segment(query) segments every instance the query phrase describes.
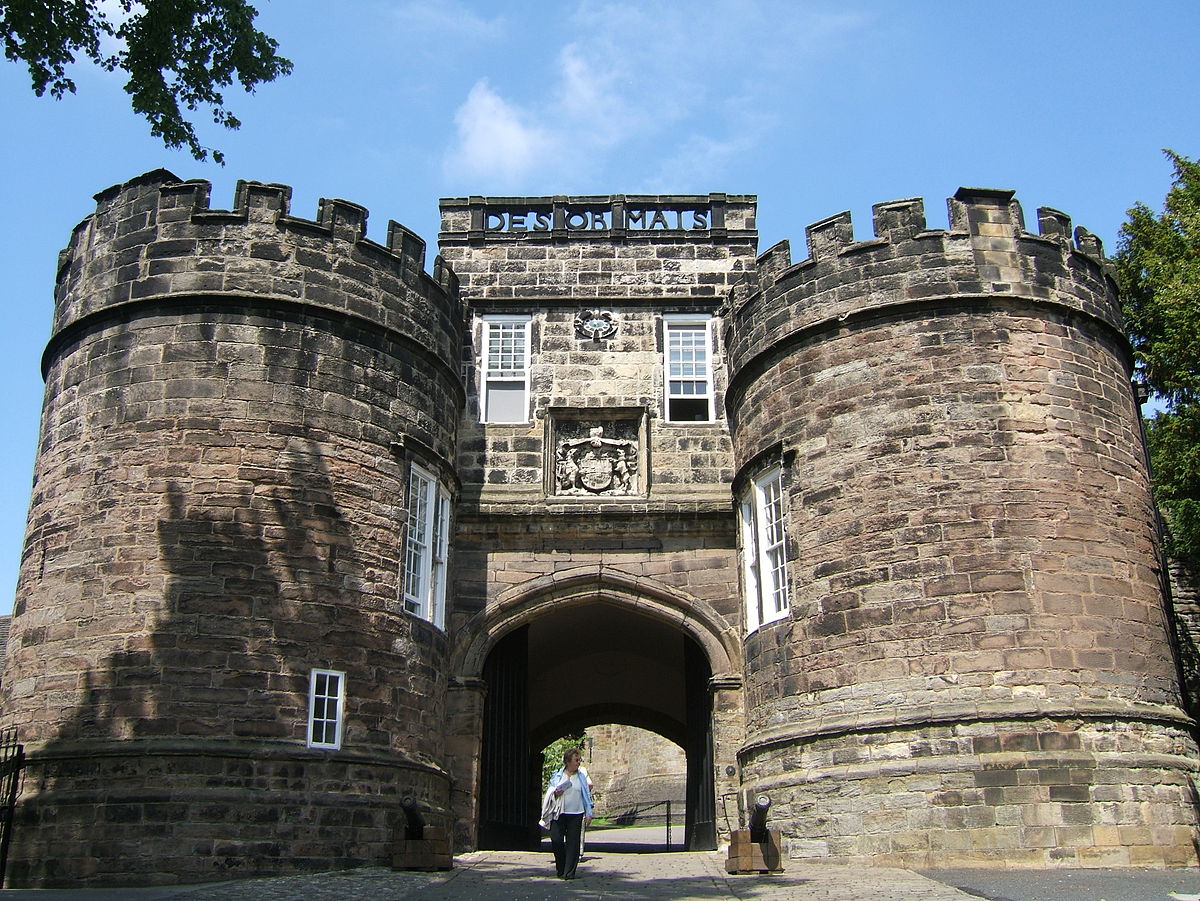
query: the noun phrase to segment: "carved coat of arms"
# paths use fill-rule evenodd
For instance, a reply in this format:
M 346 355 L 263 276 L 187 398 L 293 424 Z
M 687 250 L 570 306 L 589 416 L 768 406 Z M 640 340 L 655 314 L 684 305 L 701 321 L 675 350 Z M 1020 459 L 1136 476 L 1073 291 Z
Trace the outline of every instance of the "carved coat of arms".
M 555 472 L 558 494 L 596 495 L 625 495 L 637 493 L 638 443 L 631 440 L 604 438 L 602 427 L 592 427 L 587 437 L 561 440 L 556 449 Z

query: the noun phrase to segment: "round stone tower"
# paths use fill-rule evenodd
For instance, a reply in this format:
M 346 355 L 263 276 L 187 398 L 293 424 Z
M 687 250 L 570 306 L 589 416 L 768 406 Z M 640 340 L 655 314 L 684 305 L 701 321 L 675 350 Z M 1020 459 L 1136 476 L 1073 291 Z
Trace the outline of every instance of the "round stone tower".
M 53 333 L 44 357 L 46 392 L 33 495 L 3 685 L 3 719 L 18 726 L 30 760 L 9 866 L 14 884 L 119 883 L 137 866 L 148 882 L 196 881 L 236 874 L 388 863 L 403 796 L 419 798 L 431 824 L 444 824 L 449 790 L 442 743 L 446 642 L 443 633 L 406 609 L 406 587 L 399 585 L 413 466 L 453 493 L 451 461 L 464 395 L 458 364 L 463 322 L 453 275 L 438 262 L 432 278 L 423 271 L 424 243 L 393 222 L 386 247 L 365 239 L 366 210 L 342 201 L 322 201 L 316 222 L 291 217 L 284 186 L 240 182 L 232 211 L 210 210 L 208 182 L 181 181 L 161 169 L 104 192 L 61 256 Z
M 1147 471 L 1116 293 L 1096 240 L 1055 210 L 1039 210 L 1040 235 L 1028 234 L 1011 192 L 963 189 L 950 202 L 950 230 L 928 230 L 919 200 L 877 205 L 874 239 L 855 243 L 848 213 L 809 228 L 810 258 L 792 266 L 785 244 L 760 257 L 758 281 L 734 294 L 725 326 L 730 368 L 727 407 L 739 469 L 734 489 L 740 495 L 763 470 L 782 468 L 791 613 L 752 632 L 746 643 L 747 738 L 739 757 L 746 790 L 771 794 L 773 821 L 787 824 L 792 855 L 907 865 L 1071 866 L 1194 863 L 1194 723 L 1183 713 L 1164 602 Z

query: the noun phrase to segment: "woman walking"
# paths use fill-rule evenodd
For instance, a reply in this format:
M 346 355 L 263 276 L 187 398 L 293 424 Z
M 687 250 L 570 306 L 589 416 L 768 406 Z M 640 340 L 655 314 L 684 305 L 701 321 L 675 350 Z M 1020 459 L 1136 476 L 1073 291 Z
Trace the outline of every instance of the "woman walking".
M 587 778 L 580 771 L 581 751 L 573 746 L 565 751 L 563 757 L 563 766 L 552 775 L 547 793 L 548 798 L 553 797 L 558 813 L 549 824 L 551 841 L 555 859 L 556 875 L 564 879 L 574 879 L 581 851 L 581 836 L 584 825 L 591 820 L 593 807 Z

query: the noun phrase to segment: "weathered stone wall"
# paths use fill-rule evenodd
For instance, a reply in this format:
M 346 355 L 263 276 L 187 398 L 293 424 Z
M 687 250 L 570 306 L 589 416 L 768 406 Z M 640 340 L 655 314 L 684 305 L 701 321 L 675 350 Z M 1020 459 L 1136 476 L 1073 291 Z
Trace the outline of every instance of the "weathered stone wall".
M 793 854 L 907 864 L 1179 864 L 1192 859 L 1194 745 L 1182 710 L 1157 573 L 1151 504 L 1115 291 L 1087 234 L 1072 248 L 1064 215 L 1042 210 L 1042 236 L 1024 234 L 1018 208 L 1008 192 L 962 190 L 951 203 L 952 231 L 927 231 L 919 204 L 904 202 L 877 207 L 876 240 L 854 243 L 846 216 L 810 228 L 811 259 L 791 267 L 784 246 L 760 260 L 760 282 L 735 296 L 726 324 L 731 367 L 728 407 L 741 480 L 774 460 L 786 464 L 791 615 L 746 638 L 747 742 L 741 756 L 747 790 L 771 793 L 773 821 L 786 823 Z
M 537 595 L 556 596 L 558 580 L 583 580 L 591 585 L 558 602 L 585 605 L 587 592 L 610 607 L 626 632 L 666 620 L 672 628 L 692 635 L 721 633 L 721 639 L 736 650 L 740 607 L 736 589 L 736 537 L 728 490 L 733 458 L 723 414 L 724 368 L 719 323 L 713 323 L 714 422 L 667 422 L 664 413 L 663 314 L 715 314 L 729 289 L 752 266 L 757 240 L 754 197 L 711 195 L 702 197 L 478 198 L 442 201 L 441 252 L 454 268 L 473 318 L 463 366 L 468 375 L 468 404 L 460 430 L 459 468 L 463 489 L 455 538 L 455 615 L 450 632 L 470 636 Z M 553 484 L 555 428 L 564 423 L 581 428 L 604 422 L 615 411 L 640 424 L 637 490 L 623 496 L 574 497 L 557 495 Z M 519 424 L 480 423 L 481 317 L 489 312 L 531 315 L 530 420 Z M 572 703 L 585 710 L 583 726 L 605 721 L 613 705 L 655 707 L 659 697 L 683 692 L 682 673 L 654 675 L 641 690 L 624 682 L 639 675 L 606 641 L 581 635 Z M 489 208 L 545 208 L 552 224 L 551 207 L 578 209 L 590 203 L 604 220 L 602 228 L 573 228 L 564 216 L 555 228 L 537 230 L 485 227 Z M 666 207 L 689 204 L 711 211 L 710 228 L 619 229 L 623 206 Z M 714 694 L 717 756 L 730 763 L 742 738 L 740 686 Z M 578 334 L 575 319 L 586 308 L 610 313 L 618 328 L 613 336 L 597 340 Z M 544 710 L 553 689 L 532 692 L 533 728 L 556 719 Z M 673 641 L 660 662 L 683 665 Z M 473 815 L 467 800 L 460 816 L 461 831 L 469 830 Z M 616 673 L 607 684 L 589 676 L 608 666 Z M 554 686 L 557 672 L 538 674 L 537 685 Z M 464 765 L 462 779 L 474 778 Z M 724 671 L 726 681 L 741 674 Z
M 663 313 L 715 313 L 731 287 L 752 267 L 757 240 L 753 198 L 712 195 L 704 198 L 658 197 L 641 199 L 645 205 L 693 202 L 720 206 L 723 229 L 698 232 L 685 229 L 617 232 L 607 230 L 481 231 L 471 229 L 489 203 L 482 198 L 442 201 L 441 251 L 462 283 L 462 293 L 475 315 L 472 347 L 468 352 L 472 384 L 461 436 L 459 464 L 466 496 L 481 490 L 491 499 L 540 504 L 544 491 L 548 412 L 555 408 L 594 410 L 621 408 L 646 410 L 649 418 L 647 489 L 654 496 L 690 495 L 726 504 L 731 461 L 727 427 L 720 420 L 724 387 L 719 342 L 715 354 L 715 404 L 718 420 L 710 423 L 667 423 L 663 414 L 662 321 Z M 479 424 L 480 315 L 491 312 L 516 312 L 532 314 L 531 417 L 529 424 Z M 588 305 L 612 312 L 619 326 L 614 338 L 595 341 L 576 334 L 574 319 Z M 611 208 L 615 202 L 607 197 L 598 207 Z
M 874 240 L 856 242 L 844 214 L 809 228 L 810 259 L 793 265 L 785 244 L 757 259 L 752 196 L 473 198 L 443 202 L 442 259 L 427 276 L 421 240 L 393 223 L 384 246 L 365 239 L 365 209 L 323 200 L 315 222 L 290 216 L 288 188 L 241 182 L 232 211 L 210 210 L 207 186 L 158 171 L 104 192 L 62 256 L 36 478 L 0 703 L 31 754 L 9 868 L 15 883 L 66 884 L 164 882 L 387 862 L 401 796 L 416 795 L 464 848 L 476 842 L 488 653 L 520 629 L 533 679 L 511 701 L 524 730 L 507 750 L 519 771 L 529 744 L 596 723 L 635 723 L 685 748 L 690 840 L 724 826 L 711 794 L 768 792 L 793 856 L 907 865 L 1153 865 L 1194 863 L 1195 723 L 1182 711 L 1120 312 L 1096 240 L 1053 210 L 1039 210 L 1040 234 L 1028 234 L 1010 192 L 962 190 L 950 204 L 951 229 L 929 230 L 916 200 L 877 206 Z M 790 615 L 745 635 L 734 500 L 755 473 L 777 462 L 785 468 Z M 399 602 L 410 463 L 431 468 L 456 493 L 446 631 L 406 614 Z M 530 422 L 479 423 L 481 316 L 531 316 Z M 713 316 L 714 422 L 665 421 L 662 324 L 668 315 Z M 625 449 L 624 491 L 563 492 L 560 443 L 606 438 Z M 307 676 L 314 666 L 346 671 L 346 735 L 339 752 L 306 748 Z M 601 792 L 657 793 L 679 774 L 634 740 L 592 768 L 635 774 Z M 1194 650 L 1195 598 L 1176 591 L 1183 652 Z M 575 328 L 584 310 L 611 317 L 616 333 L 593 339 Z M 512 803 L 518 833 L 534 820 Z
M 1200 573 L 1178 559 L 1168 559 L 1167 575 L 1171 593 L 1176 632 L 1177 651 L 1182 665 L 1182 677 L 1186 695 L 1185 699 L 1188 711 L 1194 716 L 1200 708 Z
M 442 271 L 440 284 L 421 272 L 423 247 L 395 227 L 391 250 L 364 241 L 365 210 L 339 202 L 324 203 L 317 223 L 290 218 L 285 187 L 241 183 L 233 212 L 209 211 L 206 185 L 156 172 L 100 194 L 96 213 L 78 227 L 61 263 L 54 332 L 44 359 L 47 388 L 34 490 L 3 688 L 4 719 L 18 726 L 31 758 L 9 870 L 16 883 L 65 884 L 170 881 L 388 861 L 400 796 L 417 795 L 443 820 L 449 802 L 442 744 L 447 645 L 443 633 L 403 612 L 398 600 L 409 457 L 449 470 L 463 394 L 456 367 L 462 332 L 451 275 Z M 346 728 L 341 752 L 306 748 L 308 677 L 314 667 L 346 672 Z M 158 867 L 143 876 L 147 854 Z

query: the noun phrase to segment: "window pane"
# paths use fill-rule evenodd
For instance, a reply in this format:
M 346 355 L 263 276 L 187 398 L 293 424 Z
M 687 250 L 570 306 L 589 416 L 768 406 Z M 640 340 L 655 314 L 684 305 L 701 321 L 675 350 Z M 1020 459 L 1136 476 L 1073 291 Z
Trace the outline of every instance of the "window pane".
M 677 397 L 669 400 L 668 405 L 668 419 L 674 422 L 706 422 L 711 420 L 708 397 L 688 398 Z
M 527 406 L 524 382 L 489 382 L 487 386 L 486 408 L 487 412 L 487 421 L 501 423 L 527 421 Z
M 420 612 L 427 596 L 430 548 L 430 496 L 433 482 L 414 468 L 410 475 L 408 520 L 404 587 L 405 607 L 412 612 Z
M 785 555 L 782 547 L 767 552 L 771 568 L 771 592 L 769 608 L 772 613 L 780 613 L 787 609 L 788 603 L 786 581 Z
M 790 603 L 787 578 L 786 541 L 781 471 L 777 470 L 757 479 L 743 502 L 743 529 L 747 626 L 750 631 L 786 615 Z
M 780 481 L 778 476 L 762 486 L 763 521 L 768 545 L 773 547 L 783 541 L 782 506 L 780 487 Z
M 409 507 L 403 583 L 403 604 L 405 611 L 422 617 L 441 627 L 443 619 L 450 506 L 450 495 L 432 476 L 414 465 L 410 471 L 409 492 Z
M 525 372 L 526 344 L 526 325 L 523 321 L 513 323 L 487 323 L 487 377 L 516 378 L 524 378 Z
M 759 483 L 760 521 L 764 573 L 765 579 L 763 605 L 765 611 L 776 616 L 787 609 L 788 603 L 786 573 L 786 555 L 781 483 L 781 474 L 776 472 L 767 480 Z
M 667 404 L 667 420 L 672 421 L 712 421 L 710 397 L 712 392 L 709 361 L 709 334 L 707 326 L 693 323 L 685 324 L 666 324 L 665 331 L 665 373 Z M 687 405 L 678 405 L 676 398 L 689 398 Z
M 311 675 L 309 731 L 309 744 L 315 746 L 340 747 L 339 733 L 340 717 L 341 674 L 314 670 Z
M 450 496 L 439 484 L 437 488 L 433 525 L 430 609 L 427 614 L 430 621 L 440 628 L 444 626 L 444 617 L 446 582 L 446 566 L 448 554 L 448 539 Z

